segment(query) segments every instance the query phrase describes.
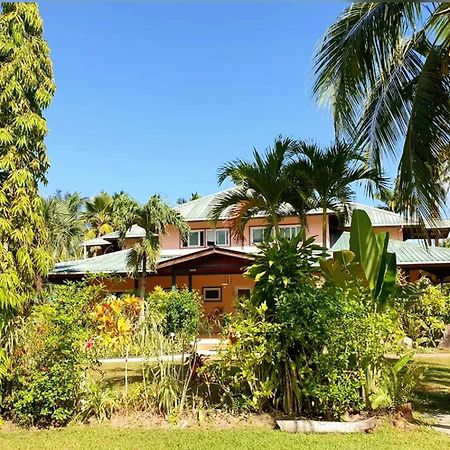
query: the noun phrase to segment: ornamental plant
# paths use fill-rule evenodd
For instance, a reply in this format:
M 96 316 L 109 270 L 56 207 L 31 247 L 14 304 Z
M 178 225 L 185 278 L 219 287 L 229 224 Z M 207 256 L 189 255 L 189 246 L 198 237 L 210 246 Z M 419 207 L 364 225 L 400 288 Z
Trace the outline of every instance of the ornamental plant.
M 126 295 L 118 298 L 111 296 L 101 303 L 95 306 L 95 310 L 92 314 L 93 321 L 96 327 L 98 335 L 101 340 L 103 345 L 112 349 L 118 349 L 125 355 L 125 370 L 124 374 L 125 386 L 125 396 L 128 396 L 128 363 L 129 351 L 132 340 L 132 337 L 137 325 L 141 311 L 141 302 L 139 298 L 131 295 Z M 87 346 L 91 347 L 96 339 L 88 341 Z
M 35 306 L 29 316 L 17 332 L 18 341 L 11 359 L 11 370 L 4 386 L 3 409 L 4 413 L 21 426 L 33 426 L 44 427 L 65 425 L 76 415 L 81 401 L 85 393 L 86 375 L 91 368 L 92 360 L 90 356 L 85 350 L 86 341 L 93 331 L 89 315 L 89 301 L 100 294 L 101 287 L 73 283 L 63 286 L 53 287 L 42 296 L 41 303 Z

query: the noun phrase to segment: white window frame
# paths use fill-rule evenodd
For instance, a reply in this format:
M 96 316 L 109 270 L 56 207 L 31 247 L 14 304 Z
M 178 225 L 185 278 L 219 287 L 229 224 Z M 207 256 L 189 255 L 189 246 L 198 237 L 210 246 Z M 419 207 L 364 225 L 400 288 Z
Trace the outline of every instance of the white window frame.
M 185 242 L 182 238 L 181 243 L 181 247 L 184 248 L 200 248 L 205 246 L 205 236 L 206 234 L 204 229 L 194 229 L 189 231 L 186 241 L 186 245 L 184 245 L 184 241 Z M 204 245 L 200 244 L 201 240 L 199 235 L 199 237 L 198 242 L 199 240 L 199 244 L 197 245 L 190 245 L 189 242 L 189 237 L 190 233 L 203 233 L 203 244 Z
M 202 293 L 203 301 L 208 303 L 212 302 L 213 303 L 218 303 L 222 302 L 222 287 L 212 286 L 210 287 L 203 287 L 202 289 Z M 217 291 L 218 293 L 218 298 L 216 299 L 206 299 L 205 293 L 209 291 Z
M 250 241 L 251 245 L 258 245 L 265 241 L 257 242 L 255 243 L 253 240 L 253 231 L 256 230 L 263 230 L 263 234 L 266 227 L 262 226 L 253 226 L 251 227 L 250 228 Z
M 218 228 L 216 229 L 207 229 L 206 232 L 206 237 L 205 241 L 207 247 L 209 244 L 208 233 L 214 233 L 214 244 L 212 245 L 225 246 L 230 246 L 230 233 L 229 228 Z M 217 232 L 221 232 L 219 231 L 226 231 L 227 241 L 225 244 L 217 244 Z
M 298 229 L 294 234 L 295 237 L 301 230 L 301 225 L 299 224 L 290 224 L 288 225 L 281 225 L 279 226 L 280 230 L 283 229 L 288 229 L 290 230 L 289 235 L 289 240 L 293 238 L 292 231 L 292 230 L 296 228 Z

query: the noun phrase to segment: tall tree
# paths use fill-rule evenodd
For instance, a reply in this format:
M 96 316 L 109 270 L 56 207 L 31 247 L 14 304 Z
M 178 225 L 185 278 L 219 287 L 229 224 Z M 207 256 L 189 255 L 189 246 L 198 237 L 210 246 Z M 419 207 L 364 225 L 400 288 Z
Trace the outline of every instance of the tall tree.
M 102 236 L 113 231 L 113 222 L 112 217 L 113 199 L 107 192 L 102 192 L 91 199 L 85 202 L 85 210 L 83 214 L 83 217 L 88 227 L 86 235 L 87 238 L 93 238 Z
M 176 228 L 184 235 L 188 232 L 188 227 L 186 223 L 179 212 L 172 208 L 163 201 L 159 195 L 153 195 L 145 205 L 141 206 L 136 203 L 128 205 L 128 210 L 125 221 L 119 230 L 120 238 L 124 240 L 127 230 L 133 225 L 137 225 L 141 227 L 145 230 L 145 236 L 133 246 L 128 258 L 128 265 L 130 269 L 136 277 L 140 277 L 140 296 L 143 303 L 145 296 L 145 288 L 147 273 L 156 271 L 160 248 L 160 237 L 167 233 L 167 229 L 170 225 Z
M 385 181 L 378 171 L 367 166 L 365 158 L 348 144 L 339 141 L 324 150 L 314 143 L 298 142 L 291 152 L 290 172 L 294 174 L 292 180 L 299 180 L 302 185 L 305 178 L 309 180 L 308 185 L 312 187 L 310 204 L 315 204 L 322 210 L 322 244 L 326 253 L 328 222 L 328 209 L 336 211 L 339 215 L 346 212 L 346 207 L 353 198 L 355 193 L 352 185 L 356 182 L 366 182 L 374 188 L 384 187 Z
M 43 37 L 43 25 L 36 3 L 2 3 L 0 18 L 0 201 L 0 338 L 4 337 L 9 322 L 8 318 L 21 311 L 32 299 L 41 279 L 47 272 L 52 263 L 51 258 L 46 249 L 47 238 L 44 224 L 42 200 L 38 194 L 38 182 L 44 182 L 49 163 L 47 158 L 44 140 L 47 133 L 47 125 L 41 111 L 50 105 L 55 89 L 49 47 Z
M 255 148 L 253 154 L 254 162 L 247 162 L 239 159 L 226 164 L 219 169 L 218 179 L 220 185 L 228 178 L 236 184 L 235 188 L 226 191 L 217 197 L 217 200 L 211 211 L 210 219 L 215 222 L 219 219 L 224 211 L 229 209 L 231 217 L 230 221 L 232 233 L 240 239 L 244 239 L 243 231 L 248 220 L 257 213 L 263 213 L 267 216 L 268 231 L 274 229 L 278 233 L 281 209 L 286 201 L 287 192 L 292 186 L 290 174 L 286 169 L 285 161 L 288 155 L 292 151 L 296 144 L 294 140 L 279 137 L 275 141 L 274 146 L 268 149 L 261 155 Z
M 80 245 L 82 241 L 85 229 L 81 210 L 85 200 L 77 193 L 63 195 L 59 192 L 54 195 L 44 200 L 44 218 L 48 236 L 48 248 L 55 261 L 62 261 L 80 257 L 81 248 Z
M 398 184 L 399 204 L 410 217 L 416 216 L 420 218 L 438 215 L 445 199 L 441 173 L 450 134 L 450 80 L 449 76 L 450 32 L 450 3 L 402 2 L 358 2 L 348 6 L 326 33 L 315 56 L 315 77 L 314 94 L 318 100 L 330 106 L 333 112 L 336 132 L 338 136 L 354 140 L 359 148 L 366 148 L 374 167 L 381 169 L 383 158 L 390 154 L 398 154 Z

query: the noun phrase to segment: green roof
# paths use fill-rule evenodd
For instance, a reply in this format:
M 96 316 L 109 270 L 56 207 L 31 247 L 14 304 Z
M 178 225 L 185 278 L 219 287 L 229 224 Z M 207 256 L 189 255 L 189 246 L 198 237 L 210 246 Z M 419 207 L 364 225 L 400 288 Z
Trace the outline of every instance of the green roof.
M 402 241 L 389 239 L 388 250 L 391 252 L 396 254 L 397 260 L 397 265 L 401 266 L 420 265 L 450 264 L 450 249 L 441 247 L 426 247 L 425 245 L 413 244 Z M 349 249 L 349 244 L 350 232 L 344 232 L 330 250 L 332 252 Z
M 57 263 L 49 275 L 62 275 L 96 273 L 115 273 L 120 274 L 129 273 L 130 271 L 127 265 L 127 257 L 131 250 L 131 248 L 102 255 L 79 260 L 69 261 Z M 204 248 L 186 249 L 162 250 L 158 259 L 158 263 L 180 257 L 196 253 L 203 252 L 209 247 Z M 254 247 L 245 246 L 243 247 L 226 247 L 223 249 L 248 254 L 253 254 L 259 250 Z

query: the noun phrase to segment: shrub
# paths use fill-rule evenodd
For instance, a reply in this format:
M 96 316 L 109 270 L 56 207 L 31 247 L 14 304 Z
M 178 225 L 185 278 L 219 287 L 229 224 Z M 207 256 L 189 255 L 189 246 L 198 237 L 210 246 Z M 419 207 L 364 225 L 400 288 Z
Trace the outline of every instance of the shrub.
M 13 420 L 23 426 L 37 426 L 41 427 L 65 425 L 76 413 L 82 393 L 82 388 L 85 372 L 90 364 L 85 351 L 86 342 L 91 332 L 88 314 L 90 301 L 98 295 L 101 288 L 77 284 L 71 284 L 64 286 L 57 286 L 50 291 L 41 304 L 35 306 L 31 314 L 25 321 L 20 333 L 20 339 L 13 358 L 13 370 L 10 376 L 11 390 L 8 403 Z
M 436 347 L 442 338 L 445 328 L 445 324 L 449 322 L 450 308 L 450 297 L 446 291 L 440 286 L 434 286 L 427 278 L 422 278 L 413 285 L 405 286 L 400 290 L 399 294 L 395 300 L 395 308 L 398 314 L 400 327 L 406 335 L 415 341 L 417 345 Z
M 273 318 L 264 304 L 254 307 L 250 301 L 242 302 L 238 305 L 238 310 L 227 330 L 229 342 L 222 359 L 211 364 L 208 373 L 210 380 L 221 385 L 225 400 L 235 409 L 261 410 L 268 407 L 278 409 L 290 415 L 303 415 L 336 418 L 348 410 L 361 410 L 367 405 L 363 393 L 367 366 L 383 361 L 385 347 L 384 343 L 392 325 L 391 320 L 387 314 L 374 314 L 365 307 L 370 293 L 362 292 L 356 295 L 337 289 L 316 288 L 312 283 L 305 283 L 278 298 Z
M 148 309 L 148 314 L 151 318 L 158 315 L 161 319 L 161 328 L 166 335 L 177 334 L 182 334 L 192 337 L 197 333 L 200 323 L 202 308 L 200 295 L 195 291 L 191 291 L 186 288 L 179 290 L 164 291 L 161 287 L 156 287 L 152 293 L 147 297 Z

